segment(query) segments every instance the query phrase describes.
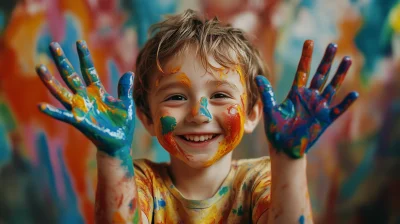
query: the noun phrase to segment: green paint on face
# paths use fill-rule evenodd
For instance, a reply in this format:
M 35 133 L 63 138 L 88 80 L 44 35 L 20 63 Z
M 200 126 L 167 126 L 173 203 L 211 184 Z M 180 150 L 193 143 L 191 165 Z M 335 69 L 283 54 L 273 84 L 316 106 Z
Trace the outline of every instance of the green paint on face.
M 219 191 L 219 195 L 223 195 L 227 193 L 229 189 L 227 186 L 222 187 Z
M 162 134 L 164 135 L 174 130 L 176 126 L 176 119 L 174 117 L 168 116 L 164 116 L 160 118 L 160 120 L 162 128 Z

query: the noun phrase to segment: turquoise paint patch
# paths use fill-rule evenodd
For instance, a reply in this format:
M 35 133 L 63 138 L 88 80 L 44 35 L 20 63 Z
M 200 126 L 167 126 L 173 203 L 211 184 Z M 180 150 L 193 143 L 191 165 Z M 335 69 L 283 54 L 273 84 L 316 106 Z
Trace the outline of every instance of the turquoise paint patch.
M 174 130 L 176 126 L 176 119 L 174 117 L 168 116 L 163 116 L 165 117 L 161 117 L 160 120 L 162 128 L 162 134 L 164 135 Z
M 122 167 L 126 169 L 127 173 L 126 171 L 125 177 L 130 178 L 134 176 L 134 171 L 132 159 L 130 152 L 130 147 L 128 146 L 125 147 L 115 152 L 113 152 L 112 151 L 111 156 L 118 158 L 122 161 Z
M 200 100 L 200 104 L 199 113 L 200 114 L 207 117 L 209 121 L 210 120 L 212 119 L 212 116 L 209 110 L 208 109 L 208 101 L 206 97 L 202 97 Z
M 223 195 L 227 193 L 229 190 L 230 189 L 226 186 L 225 186 L 221 188 L 218 193 L 220 194 L 218 195 Z

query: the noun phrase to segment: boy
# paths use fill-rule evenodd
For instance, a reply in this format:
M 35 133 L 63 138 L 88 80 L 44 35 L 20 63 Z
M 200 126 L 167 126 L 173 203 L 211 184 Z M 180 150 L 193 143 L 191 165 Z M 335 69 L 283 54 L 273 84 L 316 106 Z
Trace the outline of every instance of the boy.
M 85 86 L 64 55 L 58 43 L 51 43 L 50 49 L 63 79 L 72 93 L 58 82 L 43 65 L 37 67 L 37 72 L 48 89 L 67 109 L 63 110 L 44 104 L 40 104 L 40 110 L 56 119 L 72 124 L 89 138 L 97 146 L 98 182 L 96 197 L 96 221 L 100 223 L 312 223 L 306 176 L 306 152 L 329 125 L 345 111 L 357 98 L 357 93 L 351 93 L 337 106 L 328 108 L 351 63 L 350 59 L 345 57 L 333 79 L 323 90 L 337 45 L 329 45 L 309 89 L 305 87 L 309 74 L 313 44 L 311 40 L 305 42 L 295 80 L 286 100 L 280 105 L 276 105 L 271 86 L 265 77 L 266 73 L 258 52 L 249 43 L 240 30 L 220 24 L 217 19 L 203 20 L 192 9 L 182 13 L 153 26 L 151 37 L 138 56 L 135 81 L 129 71 L 120 78 L 118 89 L 119 98 L 115 99 L 106 92 L 99 79 L 86 45 L 83 41 L 77 41 L 77 47 Z M 136 113 L 149 133 L 154 136 L 171 155 L 171 162 L 167 164 L 156 164 L 146 160 L 131 161 L 131 146 L 134 130 L 135 104 Z M 266 134 L 270 144 L 270 157 L 236 161 L 232 161 L 232 151 L 239 143 L 244 133 L 251 133 L 259 122 L 263 113 Z

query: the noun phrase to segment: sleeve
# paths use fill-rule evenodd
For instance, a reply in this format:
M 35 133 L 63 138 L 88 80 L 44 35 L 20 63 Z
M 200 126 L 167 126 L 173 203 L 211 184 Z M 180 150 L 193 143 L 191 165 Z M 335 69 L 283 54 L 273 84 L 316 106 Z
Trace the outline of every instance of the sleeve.
M 136 185 L 138 193 L 139 203 L 140 207 L 142 211 L 146 215 L 149 222 L 150 223 L 152 223 L 153 213 L 153 179 L 154 175 L 152 170 L 147 161 L 143 160 L 135 160 L 134 163 L 134 168 Z
M 257 223 L 258 219 L 270 208 L 271 190 L 271 178 L 270 165 L 270 161 L 269 157 L 264 158 L 257 166 L 255 170 L 257 174 L 253 187 L 252 192 L 252 219 L 253 223 Z

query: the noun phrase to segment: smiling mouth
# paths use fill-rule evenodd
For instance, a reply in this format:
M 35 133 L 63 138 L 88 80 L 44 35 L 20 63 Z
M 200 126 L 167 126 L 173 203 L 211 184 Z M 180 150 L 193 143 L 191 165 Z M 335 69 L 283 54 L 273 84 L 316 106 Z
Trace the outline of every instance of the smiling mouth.
M 201 135 L 178 135 L 178 137 L 186 141 L 194 143 L 201 143 L 206 142 L 212 140 L 220 135 L 221 134 L 205 134 Z

